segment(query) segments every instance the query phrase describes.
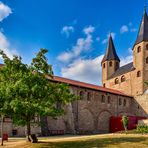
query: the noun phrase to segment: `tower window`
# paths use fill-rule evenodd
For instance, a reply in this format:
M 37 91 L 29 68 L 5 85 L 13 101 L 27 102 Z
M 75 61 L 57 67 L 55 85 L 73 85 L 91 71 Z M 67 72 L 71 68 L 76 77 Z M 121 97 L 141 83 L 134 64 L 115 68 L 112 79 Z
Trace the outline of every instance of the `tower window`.
M 119 63 L 117 61 L 116 64 L 115 70 L 117 70 L 119 67 Z
M 103 68 L 105 68 L 105 62 L 103 65 Z
M 148 64 L 148 56 L 146 59 L 146 63 Z
M 138 46 L 137 51 L 137 53 L 141 52 L 141 46 Z
M 115 84 L 119 84 L 119 79 L 117 77 L 115 80 Z
M 105 97 L 106 96 L 102 95 L 101 102 L 104 103 L 105 103 Z
M 84 98 L 84 92 L 82 91 L 80 91 L 80 99 L 83 100 Z
M 108 103 L 109 105 L 111 102 L 111 97 L 109 95 L 107 99 Z
M 141 77 L 141 71 L 138 71 L 137 73 L 137 77 Z
M 146 46 L 146 50 L 148 51 L 148 43 Z
M 112 67 L 112 61 L 110 61 L 109 64 L 110 67 Z
M 121 82 L 124 82 L 125 81 L 125 77 L 124 74 L 121 78 Z

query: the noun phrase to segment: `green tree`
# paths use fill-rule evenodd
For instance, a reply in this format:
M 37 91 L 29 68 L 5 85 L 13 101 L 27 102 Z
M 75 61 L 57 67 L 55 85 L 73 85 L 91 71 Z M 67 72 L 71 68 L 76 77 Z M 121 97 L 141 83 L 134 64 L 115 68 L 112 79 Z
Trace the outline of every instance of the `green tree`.
M 127 129 L 129 120 L 127 116 L 122 116 L 122 121 L 125 131 L 126 133 L 127 131 Z
M 4 106 L 0 106 L 3 111 L 6 105 L 5 114 L 10 116 L 13 120 L 16 125 L 27 126 L 27 134 L 28 140 L 31 133 L 31 123 L 35 116 L 49 116 L 56 117 L 60 116 L 64 114 L 64 106 L 77 98 L 72 94 L 70 92 L 68 85 L 64 84 L 54 83 L 49 80 L 53 78 L 52 66 L 47 63 L 47 59 L 45 55 L 48 51 L 45 49 L 41 49 L 37 54 L 35 58 L 34 57 L 30 66 L 23 63 L 21 58 L 17 56 L 14 56 L 13 59 L 8 58 L 6 54 L 2 50 L 0 53 L 4 61 L 4 66 L 0 70 L 0 79 L 1 77 L 0 86 L 0 97 L 4 93 L 4 97 L 0 101 L 4 101 Z M 60 108 L 59 105 L 57 105 L 60 104 Z

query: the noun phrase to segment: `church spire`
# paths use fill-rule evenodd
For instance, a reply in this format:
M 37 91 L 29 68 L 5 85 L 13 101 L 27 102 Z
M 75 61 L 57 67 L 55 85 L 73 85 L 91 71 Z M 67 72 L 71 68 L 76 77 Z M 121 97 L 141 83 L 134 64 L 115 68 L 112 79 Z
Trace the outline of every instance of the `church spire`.
M 120 60 L 116 52 L 114 44 L 112 38 L 111 34 L 110 34 L 108 42 L 108 46 L 107 47 L 106 52 L 102 61 L 102 63 L 106 61 L 115 60 L 119 61 L 120 63 Z
M 135 44 L 135 45 L 143 41 L 148 41 L 148 18 L 146 10 L 146 4 L 144 7 L 144 12 L 141 23 L 138 34 Z

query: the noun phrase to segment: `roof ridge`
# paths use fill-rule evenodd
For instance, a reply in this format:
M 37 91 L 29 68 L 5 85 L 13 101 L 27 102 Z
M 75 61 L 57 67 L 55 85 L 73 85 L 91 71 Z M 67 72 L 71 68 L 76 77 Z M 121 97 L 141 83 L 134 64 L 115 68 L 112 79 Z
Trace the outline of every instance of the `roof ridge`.
M 111 89 L 109 88 L 105 88 L 101 86 L 97 85 L 84 82 L 79 81 L 77 80 L 73 80 L 71 79 L 58 76 L 54 76 L 53 79 L 49 79 L 51 80 L 61 82 L 66 83 L 77 86 L 84 87 L 97 90 L 109 93 L 116 94 L 124 96 L 128 96 L 133 97 L 131 96 L 126 94 L 118 90 Z

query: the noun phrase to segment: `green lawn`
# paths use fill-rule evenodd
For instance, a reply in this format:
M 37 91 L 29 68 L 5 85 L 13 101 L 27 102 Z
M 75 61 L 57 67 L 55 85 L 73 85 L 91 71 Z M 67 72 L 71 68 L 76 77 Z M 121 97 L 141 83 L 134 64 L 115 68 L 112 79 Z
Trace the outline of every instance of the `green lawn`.
M 18 144 L 17 141 L 17 140 L 15 141 L 11 140 L 10 143 L 5 143 L 5 146 L 3 147 L 19 147 L 24 148 L 22 147 L 29 148 L 105 148 L 103 147 L 110 148 L 148 148 L 148 136 L 144 135 L 132 135 L 118 134 L 115 134 L 111 135 L 100 135 L 86 136 L 82 136 L 64 137 L 57 137 L 41 138 L 39 139 L 39 143 L 35 144 L 26 143 L 24 140 L 18 140 Z M 16 145 L 13 145 L 14 144 Z

